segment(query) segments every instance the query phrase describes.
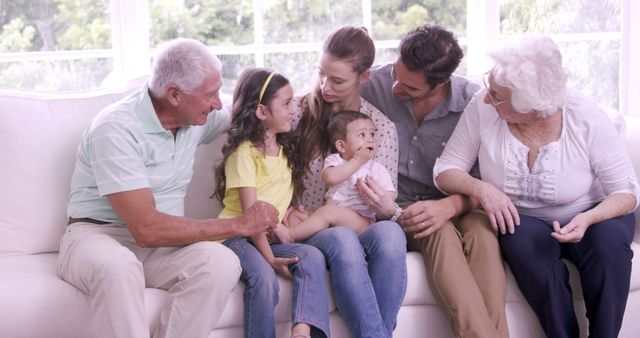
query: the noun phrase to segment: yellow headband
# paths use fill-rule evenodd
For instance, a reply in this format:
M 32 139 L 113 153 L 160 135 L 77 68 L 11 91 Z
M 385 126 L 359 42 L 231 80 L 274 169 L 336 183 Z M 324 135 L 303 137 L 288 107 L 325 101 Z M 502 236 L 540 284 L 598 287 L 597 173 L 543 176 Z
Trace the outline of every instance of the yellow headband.
M 264 94 L 270 82 L 273 77 L 277 72 L 278 71 L 273 71 L 273 72 L 269 74 L 269 75 L 266 79 L 262 87 L 260 92 L 259 97 L 258 105 L 260 105 Z

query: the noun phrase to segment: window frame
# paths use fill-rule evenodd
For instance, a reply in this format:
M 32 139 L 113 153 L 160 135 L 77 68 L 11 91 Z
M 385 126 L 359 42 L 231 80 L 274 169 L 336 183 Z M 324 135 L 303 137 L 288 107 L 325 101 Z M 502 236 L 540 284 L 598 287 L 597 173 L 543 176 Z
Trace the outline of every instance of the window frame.
M 0 62 L 65 60 L 103 58 L 112 58 L 114 66 L 113 76 L 116 86 L 123 86 L 128 82 L 149 74 L 149 62 L 156 50 L 149 47 L 150 16 L 148 0 L 109 0 L 112 32 L 112 49 L 10 53 L 0 53 Z M 569 42 L 587 41 L 620 40 L 620 56 L 619 77 L 620 113 L 640 117 L 640 95 L 631 95 L 640 88 L 640 63 L 631 60 L 640 60 L 640 46 L 632 43 L 632 36 L 640 37 L 640 22 L 630 19 L 640 15 L 640 2 L 628 0 L 621 0 L 621 32 L 554 34 L 549 35 L 556 41 Z M 476 15 L 467 15 L 467 25 L 466 36 L 460 38 L 460 43 L 467 46 L 466 58 L 468 75 L 483 74 L 491 65 L 486 53 L 500 42 L 500 0 L 476 0 L 467 2 L 467 13 L 476 13 Z M 215 46 L 210 49 L 215 53 L 221 55 L 254 55 L 255 66 L 264 66 L 265 56 L 271 53 L 292 52 L 317 52 L 321 47 L 321 42 L 273 44 L 263 43 L 263 1 L 253 0 L 254 10 L 254 31 L 255 39 L 253 44 L 241 46 Z M 371 31 L 372 23 L 372 0 L 361 0 L 363 12 L 363 25 Z M 376 42 L 376 48 L 393 48 L 398 45 L 399 40 L 380 40 Z

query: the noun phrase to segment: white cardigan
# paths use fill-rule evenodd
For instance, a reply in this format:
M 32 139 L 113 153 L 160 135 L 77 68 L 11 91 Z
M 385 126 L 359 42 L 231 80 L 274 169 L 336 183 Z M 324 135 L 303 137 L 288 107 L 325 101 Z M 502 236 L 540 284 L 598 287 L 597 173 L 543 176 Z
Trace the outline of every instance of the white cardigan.
M 559 139 L 542 147 L 530 172 L 527 163 L 528 148 L 512 135 L 506 122 L 500 118 L 493 106 L 483 103 L 487 90 L 481 90 L 473 98 L 465 110 L 441 157 L 437 160 L 434 170 L 434 178 L 447 169 L 457 168 L 468 172 L 478 159 L 482 180 L 491 184 L 508 195 L 521 214 L 537 217 L 550 223 L 556 219 L 563 225 L 567 223 L 577 214 L 591 207 L 613 193 L 628 193 L 636 196 L 636 208 L 640 195 L 638 181 L 626 150 L 622 136 L 616 130 L 606 114 L 593 102 L 575 90 L 568 90 L 565 104 L 562 110 L 563 128 Z

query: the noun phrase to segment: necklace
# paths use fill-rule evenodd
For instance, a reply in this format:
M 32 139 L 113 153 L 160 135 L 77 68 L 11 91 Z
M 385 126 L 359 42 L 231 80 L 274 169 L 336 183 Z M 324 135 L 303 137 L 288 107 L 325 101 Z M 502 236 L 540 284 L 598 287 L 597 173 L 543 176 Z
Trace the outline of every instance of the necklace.
M 519 123 L 510 123 L 511 131 L 517 131 L 521 138 L 521 141 L 531 147 L 540 148 L 545 145 L 559 139 L 561 135 L 563 122 L 562 117 L 562 111 L 559 107 L 558 111 L 550 116 L 543 118 L 539 118 L 529 123 L 525 124 L 528 128 L 523 129 Z
M 525 143 L 528 143 L 528 145 L 533 146 L 539 149 L 542 145 L 540 141 L 536 140 L 536 139 L 541 137 L 537 134 L 533 134 L 537 137 L 535 138 L 533 137 L 524 132 L 519 125 L 520 124 L 513 124 L 520 135 L 521 137 L 525 139 Z

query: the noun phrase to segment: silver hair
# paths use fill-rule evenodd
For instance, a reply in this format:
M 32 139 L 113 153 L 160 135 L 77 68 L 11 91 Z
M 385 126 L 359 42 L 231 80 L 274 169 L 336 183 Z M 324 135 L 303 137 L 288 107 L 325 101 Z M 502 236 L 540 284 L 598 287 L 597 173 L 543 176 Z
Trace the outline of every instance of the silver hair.
M 540 117 L 546 117 L 554 113 L 564 104 L 566 93 L 566 87 L 568 72 L 562 65 L 562 56 L 556 44 L 548 36 L 533 34 L 527 34 L 516 40 L 508 43 L 498 50 L 489 54 L 495 63 L 491 72 L 496 83 L 509 89 L 511 93 L 510 101 L 514 109 L 521 113 L 527 113 L 533 110 Z
M 149 81 L 149 87 L 151 92 L 157 97 L 164 97 L 167 86 L 174 85 L 186 92 L 190 92 L 204 83 L 205 78 L 215 73 L 220 74 L 222 66 L 220 60 L 202 43 L 196 40 L 180 38 L 165 43 L 153 60 L 152 71 Z

